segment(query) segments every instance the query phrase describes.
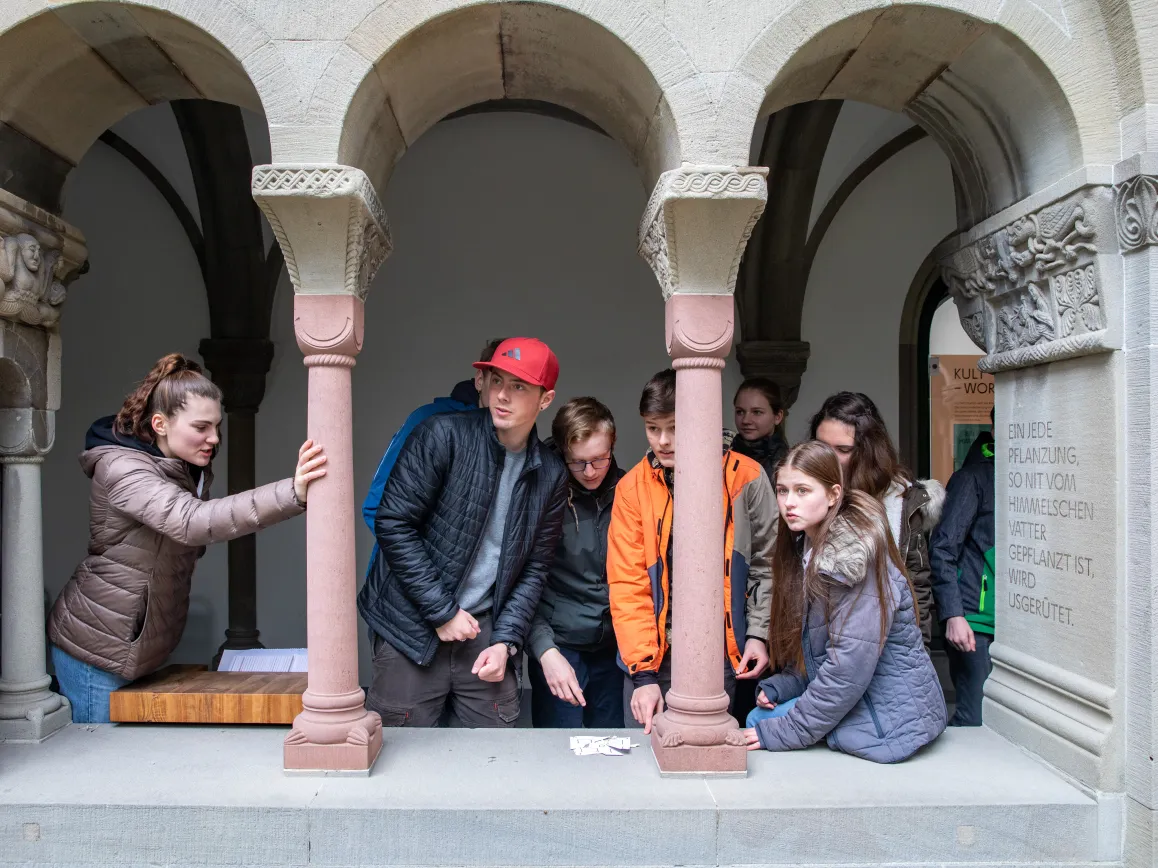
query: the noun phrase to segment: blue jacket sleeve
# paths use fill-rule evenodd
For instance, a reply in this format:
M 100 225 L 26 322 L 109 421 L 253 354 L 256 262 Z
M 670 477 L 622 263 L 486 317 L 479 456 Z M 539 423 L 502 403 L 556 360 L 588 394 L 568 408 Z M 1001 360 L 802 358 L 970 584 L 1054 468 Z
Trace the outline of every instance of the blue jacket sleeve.
M 446 432 L 437 430 L 437 423 L 432 421 L 419 427 L 406 441 L 399 455 L 396 471 L 387 482 L 375 518 L 375 533 L 381 553 L 403 592 L 418 608 L 422 616 L 435 628 L 450 620 L 459 609 L 454 594 L 444 585 L 423 541 L 421 529 L 435 505 L 453 460 L 453 446 Z
M 371 531 L 375 531 L 375 517 L 386 483 L 406 441 L 414 429 L 427 418 L 441 412 L 450 412 L 466 406 L 455 402 L 450 402 L 442 399 L 418 408 L 410 414 L 392 438 L 376 470 L 362 508 L 363 519 Z
M 940 620 L 945 621 L 952 617 L 965 616 L 958 580 L 960 560 L 964 544 L 980 506 L 980 497 L 972 474 L 959 471 L 951 476 L 947 489 L 946 500 L 942 517 L 930 540 L 930 562 L 932 578 L 932 588 Z

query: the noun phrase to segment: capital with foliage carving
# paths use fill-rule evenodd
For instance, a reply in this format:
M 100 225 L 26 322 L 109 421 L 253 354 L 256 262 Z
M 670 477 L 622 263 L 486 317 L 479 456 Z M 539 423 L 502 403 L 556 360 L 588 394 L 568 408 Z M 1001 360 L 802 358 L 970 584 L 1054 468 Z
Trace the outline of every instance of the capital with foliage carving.
M 730 295 L 734 292 L 741 256 L 767 201 L 766 167 L 703 166 L 687 165 L 661 175 L 650 199 L 639 229 L 639 254 L 651 265 L 666 300 L 676 293 Z
M 1114 349 L 1117 339 L 1107 312 L 1109 290 L 1114 290 L 1121 280 L 1107 279 L 1107 259 L 1116 261 L 1118 234 L 1114 231 L 1113 190 L 1104 186 L 1089 186 L 1046 206 L 1027 212 L 1001 227 L 984 232 L 969 232 L 942 247 L 942 276 L 956 303 L 963 329 L 986 354 L 978 366 L 991 373 L 1041 364 Z
M 252 176 L 252 195 L 267 218 L 283 252 L 288 272 L 296 293 L 318 295 L 347 294 L 364 301 L 377 270 L 393 248 L 386 215 L 370 180 L 360 169 L 332 164 L 279 164 L 255 166 Z

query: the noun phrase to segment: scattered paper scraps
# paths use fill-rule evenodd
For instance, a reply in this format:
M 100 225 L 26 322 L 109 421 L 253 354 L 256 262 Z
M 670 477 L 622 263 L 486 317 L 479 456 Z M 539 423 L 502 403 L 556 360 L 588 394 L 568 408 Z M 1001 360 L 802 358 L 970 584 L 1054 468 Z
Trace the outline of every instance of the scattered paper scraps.
M 623 756 L 629 753 L 632 747 L 638 747 L 638 744 L 632 743 L 629 737 L 621 736 L 570 736 L 570 750 L 577 756 L 595 755 L 614 756 Z

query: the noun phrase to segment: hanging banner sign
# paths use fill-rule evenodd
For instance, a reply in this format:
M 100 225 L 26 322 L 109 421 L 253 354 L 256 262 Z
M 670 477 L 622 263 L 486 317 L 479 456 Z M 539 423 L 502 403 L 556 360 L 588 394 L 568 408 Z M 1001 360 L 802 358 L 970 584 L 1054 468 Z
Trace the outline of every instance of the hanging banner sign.
M 990 413 L 994 405 L 994 378 L 976 367 L 982 355 L 941 355 L 929 357 L 930 411 L 930 460 L 932 477 L 946 485 L 953 472 L 961 466 L 970 447 L 980 432 L 991 428 Z

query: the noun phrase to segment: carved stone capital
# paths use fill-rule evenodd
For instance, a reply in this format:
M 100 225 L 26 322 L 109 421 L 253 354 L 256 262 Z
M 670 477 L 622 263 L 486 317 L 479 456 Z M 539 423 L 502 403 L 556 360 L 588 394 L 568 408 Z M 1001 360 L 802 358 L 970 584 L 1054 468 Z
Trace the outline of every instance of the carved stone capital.
M 650 265 L 658 280 L 665 299 L 680 293 L 719 295 L 733 293 L 741 259 L 748 240 L 767 200 L 766 167 L 684 166 L 661 175 L 650 199 L 639 229 L 639 253 Z
M 87 259 L 85 240 L 80 231 L 48 212 L 0 188 L 0 317 L 29 325 L 52 329 L 57 326 L 69 284 L 80 272 Z
M 1115 187 L 1115 213 L 1119 243 L 1123 252 L 1127 252 L 1158 244 L 1158 177 L 1150 175 L 1137 175 Z
M 298 294 L 294 300 L 294 326 L 298 346 L 306 357 L 306 365 L 327 365 L 352 367 L 356 356 L 362 348 L 364 325 L 364 302 L 356 295 L 316 295 Z
M 240 411 L 257 412 L 264 397 L 266 380 L 274 354 L 274 345 L 270 340 L 262 338 L 208 338 L 200 341 L 199 352 L 214 381 L 223 391 L 226 412 L 236 412 Z
M 779 385 L 786 408 L 791 407 L 798 398 L 803 374 L 806 370 L 810 354 L 810 343 L 798 341 L 742 341 L 737 347 L 737 359 L 744 377 L 766 377 Z
M 943 277 L 957 305 L 962 325 L 972 340 L 987 353 L 978 366 L 989 373 L 1041 364 L 1114 349 L 1107 309 L 1107 260 L 1117 261 L 1117 232 L 1111 231 L 1114 221 L 1114 193 L 1108 186 L 1085 187 L 1050 205 L 1024 214 L 1005 226 L 957 247 L 941 259 Z
M 338 165 L 293 164 L 255 166 L 252 175 L 253 196 L 268 220 L 281 247 L 295 292 L 305 294 L 348 294 L 364 300 L 373 277 L 393 248 L 386 214 L 368 177 L 360 169 Z

